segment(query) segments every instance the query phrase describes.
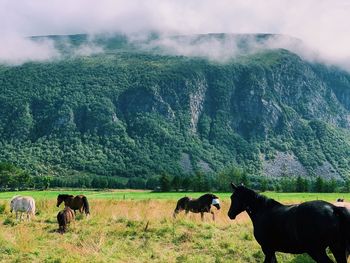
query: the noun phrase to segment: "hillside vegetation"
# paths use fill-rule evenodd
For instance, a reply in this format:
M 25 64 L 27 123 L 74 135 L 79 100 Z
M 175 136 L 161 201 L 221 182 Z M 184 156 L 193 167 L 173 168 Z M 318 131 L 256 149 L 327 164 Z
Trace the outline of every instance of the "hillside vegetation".
M 148 50 L 127 43 L 127 38 L 117 37 L 106 40 L 98 39 L 95 44 L 103 44 L 104 52 L 86 56 L 73 56 L 60 37 L 51 37 L 66 54 L 60 59 L 40 63 L 32 62 L 17 66 L 0 65 L 0 161 L 13 163 L 35 175 L 70 175 L 89 174 L 129 178 L 136 177 L 147 178 L 164 172 L 174 175 L 185 175 L 200 170 L 204 172 L 216 172 L 230 165 L 241 167 L 249 174 L 275 177 L 293 175 L 332 178 L 339 180 L 348 179 L 350 170 L 350 138 L 349 134 L 350 86 L 350 75 L 339 69 L 305 61 L 297 55 L 284 49 L 264 50 L 234 57 L 222 63 L 199 56 L 192 57 L 168 54 L 156 49 Z M 72 36 L 68 39 L 75 48 L 87 41 L 85 36 Z M 208 38 L 221 37 L 208 35 Z

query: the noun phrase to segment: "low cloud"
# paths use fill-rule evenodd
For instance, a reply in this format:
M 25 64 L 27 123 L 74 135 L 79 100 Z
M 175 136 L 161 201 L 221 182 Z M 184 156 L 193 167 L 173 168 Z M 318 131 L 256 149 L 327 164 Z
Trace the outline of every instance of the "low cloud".
M 97 45 L 91 44 L 85 44 L 80 46 L 78 47 L 80 48 L 74 49 L 73 55 L 76 56 L 89 56 L 101 53 L 105 52 L 104 51 L 103 47 Z
M 59 53 L 54 46 L 53 41 L 47 39 L 35 40 L 18 36 L 13 35 L 11 36 L 1 37 L 0 40 L 1 44 L 0 53 L 0 63 L 2 64 L 19 65 L 31 61 L 45 61 L 53 59 L 58 58 L 60 54 Z
M 225 62 L 230 59 L 234 57 L 239 54 L 239 49 L 237 46 L 237 42 L 234 37 L 224 36 L 220 38 L 213 36 L 207 36 L 209 37 L 194 35 L 189 36 L 171 37 L 163 37 L 159 39 L 152 41 L 142 46 L 146 50 L 155 50 L 161 53 L 168 55 L 182 56 L 193 57 L 201 57 L 216 61 Z
M 223 0 L 219 1 L 205 0 L 99 0 L 77 0 L 73 1 L 63 0 L 0 0 L 0 51 L 0 61 L 26 61 L 34 59 L 43 60 L 56 57 L 57 50 L 49 43 L 37 43 L 23 37 L 37 35 L 48 35 L 57 34 L 62 35 L 82 33 L 95 34 L 120 32 L 133 35 L 149 31 L 170 35 L 183 35 L 217 33 L 251 34 L 262 33 L 267 33 L 284 35 L 299 39 L 312 51 L 310 57 L 317 53 L 320 59 L 329 63 L 346 66 L 350 60 L 350 36 L 347 31 L 350 23 L 350 2 L 346 0 L 264 0 Z M 198 50 L 189 50 L 187 46 L 181 48 L 167 39 L 161 45 L 170 47 L 174 53 L 187 54 L 201 54 L 206 52 L 206 48 L 210 49 L 211 57 L 220 58 L 226 54 L 213 49 L 217 47 L 227 49 L 227 43 L 231 49 L 230 54 L 235 52 L 234 43 L 226 42 L 197 43 Z M 85 48 L 87 55 L 90 48 Z M 44 49 L 40 53 L 37 49 Z M 96 48 L 89 51 L 95 52 Z
M 89 39 L 81 45 L 73 45 L 68 38 L 60 38 L 59 44 L 53 39 L 46 37 L 37 37 L 33 38 L 27 37 L 22 37 L 17 35 L 5 36 L 0 37 L 1 48 L 0 49 L 0 64 L 10 65 L 13 66 L 20 65 L 27 62 L 46 62 L 61 59 L 68 56 L 71 57 L 88 56 L 104 52 L 104 48 L 94 43 Z
M 283 35 L 263 34 L 202 34 L 200 35 L 176 36 L 165 36 L 148 41 L 144 41 L 144 43 L 134 42 L 137 44 L 144 50 L 149 51 L 156 52 L 167 55 L 194 57 L 206 58 L 218 62 L 224 63 L 239 56 L 256 53 L 263 50 L 280 49 L 286 49 L 297 54 L 310 62 L 320 61 L 321 59 L 320 54 L 313 50 L 299 39 Z

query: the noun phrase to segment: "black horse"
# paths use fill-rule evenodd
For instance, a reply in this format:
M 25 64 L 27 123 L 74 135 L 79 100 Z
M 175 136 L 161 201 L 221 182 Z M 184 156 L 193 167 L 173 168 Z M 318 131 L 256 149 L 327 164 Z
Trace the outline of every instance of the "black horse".
M 213 211 L 211 209 L 211 205 L 215 206 L 218 209 L 220 209 L 220 203 L 219 199 L 216 195 L 212 194 L 205 194 L 196 199 L 187 197 L 184 197 L 178 200 L 177 205 L 173 213 L 174 219 L 178 213 L 184 210 L 186 214 L 190 211 L 194 213 L 201 213 L 201 219 L 203 220 L 205 212 L 210 213 L 212 214 L 213 218 L 214 221 L 215 219 L 215 215 Z
M 329 247 L 335 258 L 337 263 L 346 263 L 349 250 L 350 232 L 350 214 L 348 210 L 342 207 L 337 207 L 325 201 L 311 201 L 302 203 L 298 205 L 284 205 L 274 200 L 259 194 L 252 190 L 247 188 L 242 185 L 236 186 L 232 183 L 233 192 L 231 199 L 231 205 L 228 214 L 229 218 L 233 219 L 242 212 L 246 211 L 252 220 L 254 228 L 254 235 L 258 243 L 260 244 L 265 255 L 265 262 L 277 262 L 275 255 L 276 251 L 295 254 L 308 253 L 316 262 L 323 263 L 327 263 L 332 262 L 326 253 L 326 248 Z

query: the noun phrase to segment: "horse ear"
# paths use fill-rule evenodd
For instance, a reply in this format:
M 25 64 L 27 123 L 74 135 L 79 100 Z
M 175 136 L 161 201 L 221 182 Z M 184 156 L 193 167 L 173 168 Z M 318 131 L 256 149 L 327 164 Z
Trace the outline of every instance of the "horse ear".
M 236 190 L 237 188 L 237 186 L 233 183 L 231 181 L 231 186 L 233 190 Z

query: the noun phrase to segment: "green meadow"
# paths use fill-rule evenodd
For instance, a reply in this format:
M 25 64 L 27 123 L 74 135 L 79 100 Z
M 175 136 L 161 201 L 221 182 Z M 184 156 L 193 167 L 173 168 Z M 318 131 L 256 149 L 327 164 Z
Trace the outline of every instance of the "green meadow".
M 227 215 L 230 204 L 229 193 L 216 193 L 222 200 L 222 210 L 215 210 L 216 218 L 215 223 L 208 213 L 202 222 L 198 214 L 190 214 L 186 216 L 182 213 L 175 219 L 171 218 L 177 199 L 186 195 L 196 197 L 203 193 L 157 193 L 146 191 L 116 190 L 104 191 L 80 190 L 63 190 L 11 192 L 0 192 L 0 262 L 50 262 L 54 263 L 73 262 L 196 262 L 236 262 L 241 263 L 252 262 L 263 262 L 264 257 L 259 245 L 254 238 L 252 225 L 248 216 L 244 212 L 234 220 L 230 220 Z M 57 213 L 62 207 L 56 208 L 56 197 L 59 193 L 84 194 L 88 197 L 91 209 L 91 214 L 88 218 L 78 213 L 75 221 L 69 225 L 67 233 L 62 235 L 57 232 L 58 227 L 56 217 Z M 9 199 L 15 195 L 29 195 L 35 197 L 37 209 L 36 215 L 30 222 L 24 221 L 18 222 L 9 210 Z M 277 193 L 267 192 L 266 195 L 285 203 L 294 203 L 307 200 L 321 199 L 331 201 L 340 198 L 350 199 L 350 194 L 284 193 Z M 294 255 L 277 253 L 279 262 L 305 263 L 314 262 L 306 255 Z
M 63 189 L 61 190 L 31 191 L 0 192 L 0 200 L 10 199 L 16 195 L 28 195 L 33 197 L 36 199 L 55 199 L 58 194 L 70 194 L 74 195 L 83 194 L 89 198 L 96 199 L 128 200 L 146 200 L 150 199 L 155 200 L 176 200 L 184 196 L 198 197 L 204 193 L 197 192 L 156 192 L 140 190 L 107 190 L 103 191 L 85 190 L 71 190 Z M 311 200 L 324 200 L 332 202 L 339 198 L 343 198 L 350 201 L 350 193 L 287 193 L 265 192 L 262 194 L 281 202 L 301 202 Z M 223 199 L 229 199 L 231 193 L 214 193 Z

